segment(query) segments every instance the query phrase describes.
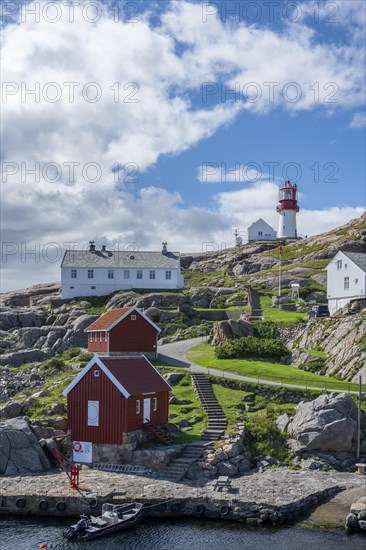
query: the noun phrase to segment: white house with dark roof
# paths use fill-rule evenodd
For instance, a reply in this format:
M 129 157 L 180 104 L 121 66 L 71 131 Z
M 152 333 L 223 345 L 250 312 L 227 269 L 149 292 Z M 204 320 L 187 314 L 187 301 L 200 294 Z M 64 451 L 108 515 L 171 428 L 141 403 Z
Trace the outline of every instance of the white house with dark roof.
M 277 234 L 275 230 L 266 222 L 261 218 L 255 222 L 251 224 L 248 228 L 248 241 L 271 241 L 276 240 Z
M 161 252 L 143 251 L 119 251 L 107 250 L 105 246 L 98 250 L 94 242 L 90 242 L 88 250 L 66 250 L 61 265 L 61 276 L 62 298 L 68 298 L 107 295 L 119 290 L 140 289 L 178 289 L 183 288 L 184 282 L 180 264 L 180 252 L 168 252 L 165 242 Z
M 327 294 L 329 311 L 332 316 L 338 309 L 342 308 L 350 302 L 357 299 L 364 299 L 366 296 L 366 253 L 355 253 L 339 251 L 327 266 Z

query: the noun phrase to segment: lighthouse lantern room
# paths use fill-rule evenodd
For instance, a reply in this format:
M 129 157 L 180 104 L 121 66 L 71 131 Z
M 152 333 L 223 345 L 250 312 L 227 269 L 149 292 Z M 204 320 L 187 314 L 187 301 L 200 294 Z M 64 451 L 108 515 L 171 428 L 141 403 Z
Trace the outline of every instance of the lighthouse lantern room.
M 279 214 L 279 222 L 277 239 L 291 238 L 297 239 L 296 215 L 299 210 L 299 207 L 297 203 L 297 184 L 292 185 L 289 180 L 279 189 L 279 204 L 277 207 L 277 211 Z

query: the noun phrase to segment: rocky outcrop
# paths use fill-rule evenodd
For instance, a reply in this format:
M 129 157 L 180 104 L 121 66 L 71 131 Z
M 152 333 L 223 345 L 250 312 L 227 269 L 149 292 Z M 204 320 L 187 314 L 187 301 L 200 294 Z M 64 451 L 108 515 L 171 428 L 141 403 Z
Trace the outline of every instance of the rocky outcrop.
M 214 324 L 211 335 L 211 341 L 212 345 L 220 345 L 225 342 L 230 340 L 247 336 L 253 336 L 254 332 L 253 324 L 243 319 L 239 319 L 238 321 L 231 319 L 226 321 L 222 321 Z
M 3 307 L 0 313 L 0 366 L 17 367 L 25 363 L 41 362 L 57 354 L 61 354 L 70 347 L 87 347 L 87 337 L 83 330 L 99 316 L 85 314 L 85 310 L 80 307 L 69 308 L 63 306 L 50 313 L 49 308 L 41 307 L 17 308 Z
M 313 319 L 304 324 L 300 324 L 295 327 L 278 329 L 278 335 L 293 351 L 296 360 L 294 364 L 299 364 L 297 360 L 301 349 L 319 349 L 327 353 L 325 361 L 325 375 L 339 375 L 342 379 L 357 382 L 359 376 L 366 377 L 366 350 L 364 344 L 364 336 L 366 332 L 366 317 L 364 310 L 355 315 L 321 319 Z
M 1 296 L 1 303 L 3 306 L 18 307 L 27 307 L 39 303 L 39 301 L 45 298 L 49 300 L 52 298 L 60 298 L 61 292 L 61 286 L 60 282 L 54 282 L 52 283 L 46 283 L 34 285 L 25 289 L 3 293 Z
M 289 446 L 297 455 L 309 451 L 338 452 L 353 452 L 355 447 L 357 426 L 357 407 L 351 397 L 347 394 L 323 394 L 313 401 L 300 403 L 296 408 L 296 415 L 286 424 L 284 417 L 280 417 L 279 427 L 285 428 L 289 436 Z
M 7 476 L 12 475 L 19 475 L 43 472 L 50 470 L 50 464 L 37 438 L 31 429 L 27 418 L 17 418 L 0 423 L 0 473 Z

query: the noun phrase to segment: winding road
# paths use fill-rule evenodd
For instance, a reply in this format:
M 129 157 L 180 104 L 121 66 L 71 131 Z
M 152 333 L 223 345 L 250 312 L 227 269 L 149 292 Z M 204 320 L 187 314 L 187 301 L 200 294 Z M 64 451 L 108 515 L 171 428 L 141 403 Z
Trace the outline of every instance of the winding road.
M 255 378 L 240 375 L 212 368 L 207 368 L 191 362 L 187 358 L 187 351 L 198 344 L 206 341 L 206 337 L 199 337 L 186 340 L 183 340 L 159 346 L 159 350 L 158 354 L 160 359 L 171 365 L 189 369 L 193 372 L 198 372 L 228 379 L 231 379 L 254 384 L 259 384 L 277 387 L 283 387 L 291 389 L 303 389 L 318 391 L 325 391 L 323 389 L 309 385 L 299 385 L 282 382 L 278 382 L 264 379 L 259 377 Z M 339 389 L 330 389 L 337 393 L 349 393 L 356 394 L 358 392 Z

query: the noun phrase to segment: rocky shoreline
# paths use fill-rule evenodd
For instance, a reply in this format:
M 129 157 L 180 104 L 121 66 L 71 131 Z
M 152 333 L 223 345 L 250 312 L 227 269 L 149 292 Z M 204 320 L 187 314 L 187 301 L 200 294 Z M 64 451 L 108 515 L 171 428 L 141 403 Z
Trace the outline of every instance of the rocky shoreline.
M 215 482 L 195 482 L 173 483 L 157 477 L 153 478 L 127 474 L 104 472 L 82 468 L 81 473 L 79 490 L 71 489 L 67 478 L 63 472 L 32 476 L 6 477 L 1 480 L 0 514 L 36 516 L 78 516 L 82 513 L 98 514 L 104 502 L 122 503 L 132 501 L 139 501 L 145 503 L 145 515 L 153 517 L 199 517 L 237 521 L 252 525 L 292 523 L 335 495 L 346 489 L 359 488 L 366 496 L 366 476 L 361 477 L 357 474 L 294 471 L 286 468 L 279 468 L 243 476 L 233 479 L 230 489 L 215 490 Z

